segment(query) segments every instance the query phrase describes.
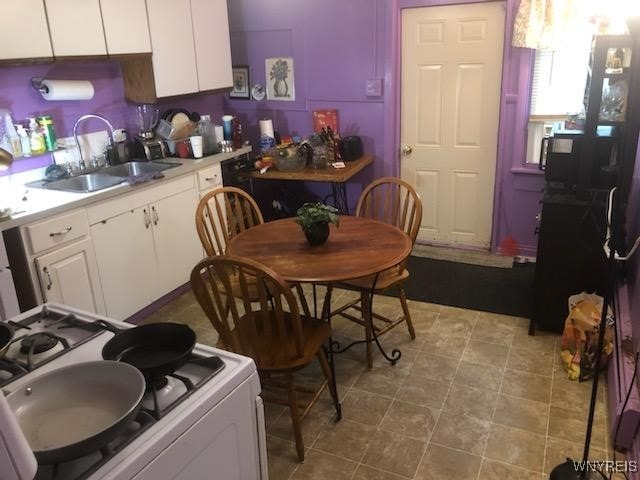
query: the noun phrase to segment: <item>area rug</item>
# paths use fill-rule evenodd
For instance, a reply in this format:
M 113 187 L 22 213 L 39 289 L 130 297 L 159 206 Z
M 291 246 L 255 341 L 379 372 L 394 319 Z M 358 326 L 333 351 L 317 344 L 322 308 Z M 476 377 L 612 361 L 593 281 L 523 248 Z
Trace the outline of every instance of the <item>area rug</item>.
M 408 262 L 410 276 L 404 287 L 407 297 L 414 300 L 522 317 L 530 317 L 532 310 L 532 292 L 534 263 L 516 264 L 511 268 L 503 268 L 483 266 L 411 256 Z M 388 293 L 393 294 L 394 289 L 390 289 Z

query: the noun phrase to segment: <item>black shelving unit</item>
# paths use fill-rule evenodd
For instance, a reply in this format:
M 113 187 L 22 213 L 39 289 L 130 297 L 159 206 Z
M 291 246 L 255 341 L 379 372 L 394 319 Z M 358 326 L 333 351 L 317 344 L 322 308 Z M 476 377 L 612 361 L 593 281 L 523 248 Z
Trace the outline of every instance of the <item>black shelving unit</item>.
M 585 291 L 603 294 L 606 287 L 606 258 L 602 248 L 606 235 L 606 207 L 609 188 L 617 186 L 618 207 L 614 212 L 614 219 L 624 219 L 625 204 L 633 172 L 640 124 L 640 54 L 640 24 L 630 24 L 631 36 L 598 36 L 593 49 L 587 95 L 587 106 L 584 133 L 581 143 L 575 192 L 551 193 L 546 190 L 543 195 L 534 281 L 534 304 L 530 327 L 530 335 L 536 328 L 561 333 L 568 310 L 568 296 Z M 603 95 L 603 87 L 609 82 L 622 82 L 627 88 L 619 87 L 625 94 L 624 104 L 613 102 L 614 107 L 621 106 L 617 115 L 615 108 L 611 109 L 611 99 Z M 620 54 L 626 48 L 631 60 L 612 66 L 613 53 Z M 624 239 L 624 222 L 616 221 L 615 239 Z M 600 127 L 612 127 L 608 139 L 602 139 Z M 603 98 L 609 108 L 604 108 Z M 605 144 L 606 154 L 601 153 Z

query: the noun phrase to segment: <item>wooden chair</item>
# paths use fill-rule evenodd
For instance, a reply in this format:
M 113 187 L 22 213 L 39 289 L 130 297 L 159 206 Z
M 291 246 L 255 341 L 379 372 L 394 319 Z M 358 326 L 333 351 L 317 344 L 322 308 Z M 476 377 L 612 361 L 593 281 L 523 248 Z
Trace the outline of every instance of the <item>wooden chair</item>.
M 236 187 L 227 186 L 218 188 L 213 190 L 202 197 L 196 209 L 195 218 L 198 235 L 207 256 L 222 255 L 226 253 L 227 244 L 230 239 L 242 232 L 257 225 L 264 223 L 264 219 L 259 207 L 253 198 L 243 190 Z M 295 287 L 306 315 L 310 313 L 301 285 L 296 283 Z M 250 298 L 257 299 L 255 285 L 249 278 L 249 290 Z M 232 283 L 237 298 L 242 298 L 236 277 L 232 277 Z
M 343 282 L 347 287 L 360 290 L 360 298 L 340 307 L 332 313 L 340 315 L 365 327 L 367 366 L 372 369 L 372 351 L 373 327 L 378 337 L 405 320 L 411 338 L 415 340 L 415 332 L 406 300 L 403 283 L 409 276 L 405 261 L 401 264 L 380 273 L 377 278 L 373 275 Z M 359 199 L 356 209 L 356 215 L 382 221 L 393 225 L 404 231 L 415 244 L 422 217 L 422 204 L 419 196 L 413 187 L 406 182 L 394 177 L 385 177 L 376 180 L 366 187 Z M 403 314 L 399 319 L 392 320 L 369 310 L 374 292 L 381 292 L 391 287 L 398 287 L 399 298 Z M 353 308 L 360 313 L 357 317 L 346 311 Z
M 334 375 L 322 348 L 331 335 L 330 325 L 326 322 L 300 315 L 298 305 L 289 285 L 275 272 L 252 260 L 233 256 L 217 256 L 204 259 L 196 265 L 191 274 L 191 283 L 196 298 L 226 346 L 228 350 L 253 358 L 264 385 L 270 385 L 278 392 L 286 391 L 286 399 L 268 396 L 263 388 L 263 399 L 285 405 L 290 408 L 297 453 L 300 461 L 304 461 L 304 448 L 301 430 L 301 421 L 318 399 L 323 389 L 328 385 L 339 416 L 339 406 Z M 318 359 L 325 378 L 317 389 L 301 388 L 294 383 L 294 372 L 308 365 L 314 358 Z M 237 271 L 237 278 L 242 294 L 241 299 L 230 303 L 230 316 L 227 312 L 227 299 L 235 297 L 237 293 L 231 284 L 236 280 L 229 274 Z M 256 302 L 249 295 L 250 282 L 256 287 L 258 297 Z M 301 405 L 298 393 L 312 394 L 310 400 Z M 285 381 L 276 382 L 278 377 L 284 377 Z
M 262 214 L 254 199 L 247 192 L 235 187 L 220 187 L 206 194 L 200 201 L 197 207 L 195 216 L 197 231 L 203 247 L 208 256 L 224 254 L 226 250 L 227 242 L 236 235 L 246 230 L 264 222 Z

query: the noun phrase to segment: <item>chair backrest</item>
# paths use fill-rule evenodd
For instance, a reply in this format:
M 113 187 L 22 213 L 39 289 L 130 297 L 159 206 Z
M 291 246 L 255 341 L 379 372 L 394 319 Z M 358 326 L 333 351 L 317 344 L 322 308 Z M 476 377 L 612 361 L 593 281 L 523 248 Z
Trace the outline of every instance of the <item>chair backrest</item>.
M 258 206 L 252 197 L 244 191 L 235 187 L 220 187 L 206 194 L 200 201 L 197 207 L 195 217 L 197 231 L 203 247 L 208 256 L 225 254 L 228 240 L 241 232 L 264 222 L 263 216 Z
M 257 262 L 243 257 L 221 255 L 205 258 L 196 265 L 191 274 L 191 284 L 195 297 L 218 333 L 226 348 L 237 353 L 251 357 L 255 360 L 258 367 L 277 364 L 284 365 L 304 356 L 304 340 L 300 314 L 297 302 L 290 287 L 278 274 Z M 257 290 L 256 298 L 249 295 L 252 288 Z
M 383 177 L 374 181 L 365 188 L 360 197 L 356 209 L 356 215 L 382 221 L 393 225 L 404 231 L 411 239 L 412 243 L 415 243 L 422 219 L 422 203 L 419 195 L 411 185 L 400 179 L 393 177 Z

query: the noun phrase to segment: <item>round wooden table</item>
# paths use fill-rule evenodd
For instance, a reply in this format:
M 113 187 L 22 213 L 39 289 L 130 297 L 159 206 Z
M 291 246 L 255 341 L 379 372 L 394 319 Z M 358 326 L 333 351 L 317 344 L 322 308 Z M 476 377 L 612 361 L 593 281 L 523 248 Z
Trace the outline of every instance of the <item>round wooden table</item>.
M 371 219 L 351 216 L 340 216 L 340 224 L 338 228 L 332 225 L 330 235 L 326 243 L 315 247 L 309 245 L 301 228 L 292 218 L 281 219 L 259 225 L 241 233 L 230 240 L 227 247 L 227 254 L 247 257 L 257 261 L 272 269 L 288 281 L 307 283 L 332 283 L 375 274 L 399 264 L 410 254 L 412 247 L 411 239 L 395 226 Z
M 259 225 L 243 232 L 228 241 L 226 253 L 253 259 L 272 269 L 287 281 L 299 283 L 314 283 L 314 311 L 316 308 L 315 283 L 329 284 L 323 310 L 330 322 L 331 284 L 338 282 L 371 275 L 374 276 L 369 297 L 370 304 L 367 311 L 371 312 L 371 304 L 378 274 L 403 262 L 412 251 L 412 242 L 406 234 L 395 226 L 375 220 L 351 216 L 340 216 L 340 224 L 338 228 L 332 225 L 330 235 L 326 243 L 319 246 L 309 246 L 301 228 L 292 218 L 282 219 Z M 380 351 L 387 360 L 394 364 L 400 357 L 402 352 L 394 348 L 391 357 L 385 353 L 372 327 L 374 341 Z M 368 341 L 363 339 L 336 351 L 343 352 L 355 344 Z M 364 320 L 372 323 L 372 317 Z M 335 351 L 332 344 L 331 352 Z

